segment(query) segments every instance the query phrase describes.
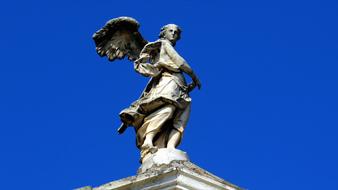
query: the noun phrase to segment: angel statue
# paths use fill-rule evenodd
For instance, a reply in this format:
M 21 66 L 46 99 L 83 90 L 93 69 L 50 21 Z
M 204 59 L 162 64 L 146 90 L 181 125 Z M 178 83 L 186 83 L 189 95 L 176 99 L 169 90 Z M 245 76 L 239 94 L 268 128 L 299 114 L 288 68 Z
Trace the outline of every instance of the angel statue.
M 142 36 L 138 30 L 139 24 L 135 19 L 128 17 L 120 17 L 109 20 L 102 29 L 98 30 L 93 36 L 96 46 L 96 51 L 101 57 L 107 56 L 110 62 L 116 59 L 122 59 L 126 56 L 133 62 L 135 71 L 146 77 L 151 77 L 139 99 L 134 102 L 127 108 L 120 112 L 121 126 L 118 131 L 121 135 L 129 125 L 135 128 L 136 134 L 136 143 L 141 152 L 141 163 L 147 155 L 155 152 L 159 148 L 176 148 L 180 142 L 190 114 L 190 108 L 191 100 L 189 93 L 197 86 L 200 90 L 201 84 L 198 78 L 186 61 L 178 54 L 174 48 L 176 41 L 180 39 L 181 33 L 180 27 L 174 24 L 169 24 L 162 27 L 157 41 L 153 42 L 147 42 Z M 187 85 L 183 72 L 192 78 L 192 82 Z

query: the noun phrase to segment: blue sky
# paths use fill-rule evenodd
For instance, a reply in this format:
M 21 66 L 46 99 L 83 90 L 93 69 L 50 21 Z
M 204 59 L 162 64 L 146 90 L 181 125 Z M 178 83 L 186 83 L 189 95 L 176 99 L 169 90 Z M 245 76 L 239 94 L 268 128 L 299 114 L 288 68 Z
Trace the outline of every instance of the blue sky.
M 16 0 L 1 2 L 0 11 L 1 30 L 0 101 L 0 173 L 1 189 L 47 189 L 52 190 L 71 189 L 87 185 L 95 186 L 135 174 L 138 167 L 139 153 L 135 146 L 134 130 L 129 130 L 122 136 L 117 135 L 116 130 L 119 125 L 118 113 L 138 97 L 148 80 L 134 72 L 131 63 L 125 60 L 111 63 L 96 54 L 91 35 L 113 17 L 130 16 L 136 18 L 141 24 L 140 31 L 148 41 L 156 40 L 161 26 L 174 22 L 183 28 L 182 38 L 177 44 L 176 49 L 188 62 L 199 76 L 202 83 L 202 89 L 191 94 L 193 100 L 191 117 L 180 148 L 188 153 L 192 162 L 222 178 L 249 190 L 316 189 L 338 189 L 338 90 L 337 86 L 338 78 L 338 2 L 329 0 L 325 1 L 314 0 L 252 1 L 247 0 L 233 1 L 194 1 L 190 0 L 156 1 L 152 0 L 146 1 L 21 1 Z

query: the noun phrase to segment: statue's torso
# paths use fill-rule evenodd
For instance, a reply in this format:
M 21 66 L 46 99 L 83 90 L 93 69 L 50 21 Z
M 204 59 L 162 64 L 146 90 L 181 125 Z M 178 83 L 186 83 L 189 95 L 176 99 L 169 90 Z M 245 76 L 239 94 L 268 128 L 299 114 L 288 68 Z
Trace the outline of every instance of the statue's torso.
M 150 63 L 159 69 L 159 73 L 155 76 L 152 77 L 151 81 L 148 85 L 141 98 L 139 103 L 146 105 L 144 108 L 146 111 L 148 104 L 150 109 L 152 109 L 152 104 L 156 104 L 160 101 L 162 101 L 176 105 L 178 107 L 184 108 L 191 100 L 188 94 L 186 81 L 175 56 L 179 56 L 178 54 L 168 42 L 164 40 L 159 40 L 162 44 L 158 53 L 154 55 L 150 58 L 151 62 Z M 170 50 L 167 49 L 170 48 Z

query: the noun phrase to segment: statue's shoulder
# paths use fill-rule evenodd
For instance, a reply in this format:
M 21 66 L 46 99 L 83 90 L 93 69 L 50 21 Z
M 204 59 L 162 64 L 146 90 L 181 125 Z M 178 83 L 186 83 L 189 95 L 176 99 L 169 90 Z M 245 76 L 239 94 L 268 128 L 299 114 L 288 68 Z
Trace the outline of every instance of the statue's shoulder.
M 153 51 L 159 52 L 163 43 L 164 43 L 164 40 L 158 39 L 160 40 L 153 41 L 155 42 L 150 42 L 145 45 L 142 51 L 142 53 L 146 53 L 155 52 Z
M 158 39 L 158 40 L 151 42 L 149 42 L 145 45 L 147 46 L 162 45 L 171 45 L 171 44 L 168 40 L 162 39 Z
M 167 41 L 162 39 L 158 39 L 158 40 L 150 42 L 147 43 L 144 48 L 149 47 L 159 46 L 165 43 L 167 43 Z

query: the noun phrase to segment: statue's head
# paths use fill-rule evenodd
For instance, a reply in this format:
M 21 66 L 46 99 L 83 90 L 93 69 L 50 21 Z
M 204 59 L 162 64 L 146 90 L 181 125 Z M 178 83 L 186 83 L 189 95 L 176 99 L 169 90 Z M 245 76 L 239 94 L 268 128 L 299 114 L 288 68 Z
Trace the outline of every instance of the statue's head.
M 177 40 L 179 40 L 181 36 L 181 31 L 180 27 L 174 24 L 167 24 L 161 28 L 161 33 L 160 31 L 159 37 L 162 39 L 166 39 L 170 41 L 173 45 L 175 45 Z

